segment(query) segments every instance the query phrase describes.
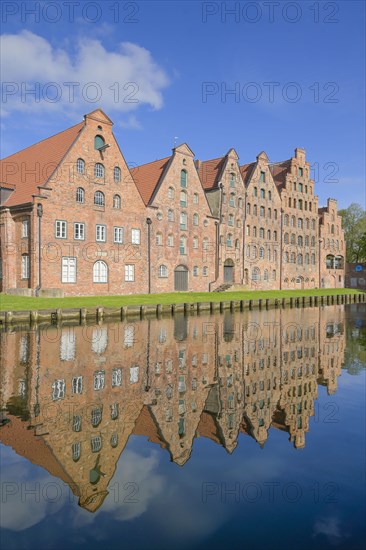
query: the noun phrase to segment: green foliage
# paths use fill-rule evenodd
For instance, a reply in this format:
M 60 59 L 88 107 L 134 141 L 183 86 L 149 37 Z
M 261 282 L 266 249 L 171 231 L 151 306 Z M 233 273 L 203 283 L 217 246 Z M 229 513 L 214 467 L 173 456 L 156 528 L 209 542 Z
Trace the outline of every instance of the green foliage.
M 366 262 L 366 212 L 358 203 L 353 203 L 346 209 L 340 210 L 338 214 L 342 216 L 342 223 L 345 234 L 346 250 L 346 261 L 351 263 L 360 262 Z

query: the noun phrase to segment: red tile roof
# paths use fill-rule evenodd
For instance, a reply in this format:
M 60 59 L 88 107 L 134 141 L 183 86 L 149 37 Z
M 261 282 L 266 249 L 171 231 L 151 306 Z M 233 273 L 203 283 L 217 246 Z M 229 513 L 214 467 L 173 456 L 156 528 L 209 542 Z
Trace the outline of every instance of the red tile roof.
M 282 162 L 274 164 L 269 165 L 270 171 L 271 169 L 272 176 L 277 187 L 281 188 L 285 186 L 286 178 L 286 176 L 289 170 L 290 166 L 291 160 L 287 160 Z
M 171 157 L 166 157 L 166 158 L 157 160 L 143 165 L 138 166 L 130 170 L 134 181 L 146 206 L 149 203 L 164 171 Z
M 199 165 L 198 169 L 198 173 L 202 183 L 204 190 L 211 190 L 218 186 L 219 180 L 224 162 L 226 157 L 218 158 L 206 161 L 202 161 Z
M 0 182 L 1 186 L 10 189 L 14 186 L 16 188 L 4 205 L 9 206 L 33 202 L 33 194 L 39 194 L 38 186 L 44 186 L 47 182 L 53 172 L 60 163 L 71 146 L 77 138 L 86 123 L 82 122 L 76 125 L 26 148 L 16 153 L 5 158 L 0 161 Z
M 256 162 L 252 162 L 254 163 L 251 163 L 240 166 L 240 171 L 243 181 L 245 185 L 247 184 L 252 173 L 253 169 L 256 164 Z

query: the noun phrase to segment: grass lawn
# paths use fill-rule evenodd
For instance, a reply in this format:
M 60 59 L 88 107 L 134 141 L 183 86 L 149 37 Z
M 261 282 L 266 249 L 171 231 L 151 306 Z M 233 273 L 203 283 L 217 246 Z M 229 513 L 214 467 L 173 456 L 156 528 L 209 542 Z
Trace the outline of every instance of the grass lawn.
M 171 304 L 175 303 L 212 302 L 224 301 L 290 297 L 296 297 L 320 295 L 353 294 L 358 293 L 358 290 L 348 289 L 313 289 L 311 290 L 304 290 L 242 291 L 201 293 L 195 292 L 181 292 L 161 294 L 118 296 L 91 296 L 81 297 L 47 298 L 26 297 L 0 294 L 0 310 L 5 311 L 34 310 L 64 308 L 95 307 L 99 306 L 108 307 L 120 307 L 128 305 Z

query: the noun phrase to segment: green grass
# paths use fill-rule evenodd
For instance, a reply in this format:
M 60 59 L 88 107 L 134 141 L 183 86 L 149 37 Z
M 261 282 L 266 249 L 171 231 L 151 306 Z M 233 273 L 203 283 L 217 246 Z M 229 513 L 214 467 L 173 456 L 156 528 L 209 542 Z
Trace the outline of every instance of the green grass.
M 312 289 L 310 290 L 297 290 L 249 291 L 231 291 L 218 293 L 214 292 L 209 293 L 205 292 L 200 293 L 196 292 L 186 292 L 144 295 L 114 296 L 96 296 L 76 297 L 54 298 L 40 298 L 8 295 L 4 294 L 0 294 L 0 310 L 5 311 L 33 310 L 65 308 L 94 307 L 100 306 L 107 307 L 120 307 L 130 305 L 167 304 L 201 302 L 213 302 L 233 300 L 241 300 L 292 297 L 314 296 L 321 295 L 354 294 L 359 292 L 357 290 L 349 289 Z

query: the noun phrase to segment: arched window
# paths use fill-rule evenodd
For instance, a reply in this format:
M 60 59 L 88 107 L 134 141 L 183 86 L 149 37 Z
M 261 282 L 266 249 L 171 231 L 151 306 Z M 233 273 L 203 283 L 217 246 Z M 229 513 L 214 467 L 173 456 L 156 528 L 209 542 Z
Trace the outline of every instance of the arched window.
M 76 202 L 80 204 L 84 203 L 85 201 L 85 192 L 83 188 L 79 187 L 76 191 Z
M 271 195 L 271 191 L 268 191 L 268 199 L 271 200 L 272 196 Z
M 168 220 L 169 222 L 173 222 L 174 220 L 174 211 L 170 209 L 168 211 Z
M 257 248 L 254 244 L 252 247 L 252 257 L 253 259 L 257 258 Z
M 230 186 L 231 188 L 235 188 L 235 175 L 236 174 L 232 173 L 230 175 Z
M 265 209 L 262 205 L 260 208 L 260 217 L 265 217 Z
M 226 242 L 226 246 L 228 247 L 232 247 L 232 234 L 229 233 L 227 236 Z
M 260 259 L 264 259 L 264 248 L 262 247 L 260 247 L 259 252 L 259 257 Z
M 194 226 L 198 226 L 199 224 L 199 217 L 197 213 L 196 212 L 193 216 L 193 224 Z
M 285 252 L 284 255 L 284 262 L 287 263 L 288 263 L 289 259 L 289 257 L 288 252 Z
M 159 277 L 162 278 L 167 278 L 168 276 L 168 269 L 166 265 L 160 265 L 159 268 Z
M 103 261 L 99 260 L 94 263 L 93 270 L 93 282 L 96 283 L 107 283 L 108 281 L 108 269 L 107 264 Z
M 180 184 L 182 188 L 187 188 L 187 172 L 185 170 L 181 170 L 181 175 Z
M 296 244 L 296 238 L 295 234 L 291 234 L 291 244 Z
M 239 198 L 238 201 L 238 207 L 241 208 L 242 208 L 243 204 L 243 202 L 242 198 Z
M 267 230 L 267 239 L 270 240 L 271 238 L 271 231 L 269 230 Z
M 113 198 L 113 208 L 116 209 L 120 209 L 121 207 L 121 199 L 120 195 L 116 194 L 115 194 Z
M 194 236 L 193 239 L 193 247 L 194 249 L 198 249 L 199 245 L 199 241 L 197 236 Z
M 315 265 L 315 254 L 312 254 L 311 257 L 311 261 L 312 265 Z
M 257 237 L 257 228 L 255 225 L 253 228 L 253 237 Z
M 297 261 L 298 265 L 302 265 L 303 263 L 303 256 L 302 254 L 298 254 Z
M 180 194 L 180 206 L 185 207 L 187 206 L 187 195 L 186 191 L 181 191 Z
M 272 273 L 272 279 L 275 280 L 276 280 L 276 270 L 273 270 Z
M 235 249 L 239 249 L 239 239 L 236 239 L 235 242 Z
M 163 243 L 162 233 L 161 232 L 157 232 L 159 233 L 156 233 L 156 244 L 157 246 L 161 246 Z
M 260 190 L 260 198 L 263 198 L 264 200 L 265 196 L 265 191 L 262 187 Z
M 305 256 L 305 264 L 308 265 L 309 265 L 310 261 L 310 258 L 308 253 L 306 253 Z
M 96 163 L 94 167 L 94 176 L 99 179 L 104 178 L 105 172 L 104 165 L 100 163 Z
M 295 254 L 293 251 L 290 256 L 290 261 L 291 263 L 295 263 L 295 258 L 296 260 Z
M 83 159 L 79 158 L 78 157 L 76 164 L 77 173 L 82 174 L 84 174 L 85 170 L 85 163 Z
M 94 149 L 98 150 L 104 146 L 105 145 L 105 141 L 103 137 L 100 135 L 96 135 L 94 139 Z
M 269 247 L 267 250 L 267 260 L 270 261 L 271 259 L 271 251 Z
M 207 276 L 208 274 L 208 268 L 209 267 L 205 266 L 204 265 L 203 270 L 202 272 L 203 276 Z
M 173 247 L 174 245 L 174 236 L 171 234 L 169 234 L 167 238 L 167 243 L 169 247 Z
M 273 233 L 273 240 L 276 241 L 277 241 L 277 233 L 276 229 Z
M 105 204 L 105 200 L 103 192 L 99 191 L 96 191 L 94 195 L 94 205 L 99 206 L 104 206 Z
M 229 204 L 230 206 L 235 207 L 235 194 L 233 193 L 230 194 Z
M 269 273 L 267 269 L 264 271 L 264 281 L 268 281 L 269 279 Z
M 169 187 L 168 190 L 168 198 L 170 199 L 174 199 L 174 189 L 173 187 Z
M 311 238 L 311 246 L 314 247 L 315 245 L 315 238 L 313 235 Z
M 273 261 L 276 262 L 277 260 L 277 250 L 273 250 Z
M 305 246 L 309 246 L 309 237 L 307 234 L 305 237 Z
M 187 230 L 187 214 L 185 212 L 181 212 L 180 217 L 180 229 L 183 230 Z
M 292 216 L 291 219 L 291 227 L 295 227 L 296 223 L 296 219 L 295 216 Z
M 284 235 L 284 243 L 287 244 L 289 243 L 289 235 L 290 234 L 286 233 Z
M 117 166 L 115 166 L 114 169 L 114 182 L 119 183 L 121 180 L 121 169 Z
M 77 443 L 72 444 L 72 458 L 74 462 L 78 461 L 81 455 L 81 443 L 79 442 L 75 442 Z
M 302 229 L 303 227 L 303 220 L 302 218 L 298 218 L 298 228 Z
M 257 196 L 257 187 L 254 187 L 253 190 L 253 194 L 256 198 Z
M 303 238 L 302 236 L 298 236 L 298 246 L 303 246 Z
M 270 207 L 269 209 L 268 207 L 267 214 L 268 218 L 271 219 L 272 212 Z
M 246 255 L 249 259 L 250 255 L 250 245 L 247 245 L 246 248 Z
M 306 220 L 306 229 L 310 229 L 310 222 L 308 218 Z
M 277 209 L 274 209 L 274 219 L 277 220 Z
M 246 212 L 249 216 L 251 212 L 251 205 L 248 203 L 247 205 Z
M 194 204 L 198 204 L 199 202 L 199 197 L 198 193 L 194 193 L 193 198 L 193 202 Z
M 208 250 L 208 238 L 204 237 L 206 238 L 203 238 L 202 245 L 202 249 L 206 251 Z
M 289 225 L 289 217 L 290 216 L 286 215 L 284 217 L 284 225 L 287 226 Z
M 259 236 L 260 238 L 264 238 L 265 231 L 264 228 L 260 228 L 259 232 Z
M 254 205 L 253 208 L 253 215 L 257 215 L 257 205 Z
M 183 255 L 187 254 L 187 240 L 185 236 L 181 236 L 180 239 L 180 254 Z

